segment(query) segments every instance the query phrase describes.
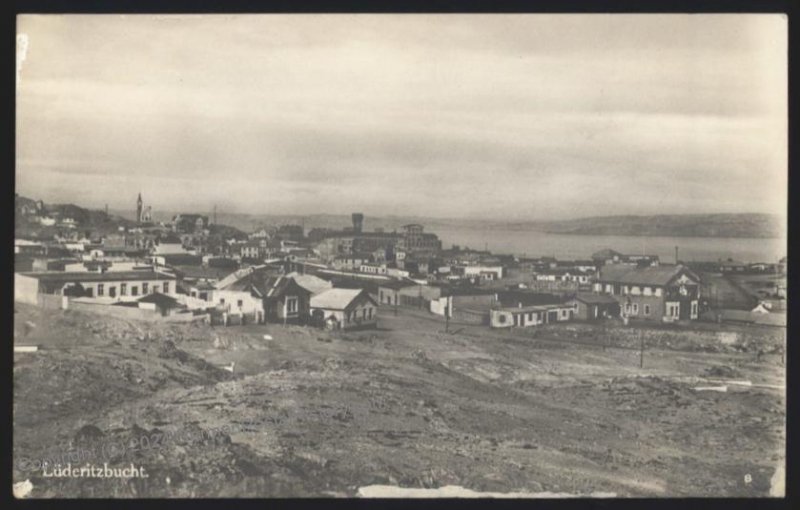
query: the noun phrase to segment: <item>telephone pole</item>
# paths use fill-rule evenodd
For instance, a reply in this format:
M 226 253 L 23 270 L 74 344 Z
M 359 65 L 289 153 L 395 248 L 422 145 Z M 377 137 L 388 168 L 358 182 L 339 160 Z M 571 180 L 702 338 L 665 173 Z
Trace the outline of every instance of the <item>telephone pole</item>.
M 446 326 L 445 333 L 449 332 L 449 326 L 451 311 L 451 298 L 449 295 L 446 300 L 445 309 Z
M 640 368 L 643 368 L 643 361 L 644 343 L 644 339 L 643 334 L 641 329 L 639 329 L 640 345 Z

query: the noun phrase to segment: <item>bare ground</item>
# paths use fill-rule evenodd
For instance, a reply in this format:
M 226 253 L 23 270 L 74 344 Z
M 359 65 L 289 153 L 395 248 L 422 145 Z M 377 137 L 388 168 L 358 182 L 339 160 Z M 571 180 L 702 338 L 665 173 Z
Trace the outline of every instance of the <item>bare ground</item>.
M 441 321 L 416 309 L 382 314 L 378 330 L 336 335 L 308 328 L 275 325 L 213 328 L 203 326 L 136 323 L 70 311 L 45 311 L 19 304 L 15 306 L 15 344 L 39 344 L 40 352 L 14 355 L 14 481 L 29 479 L 34 485 L 31 497 L 238 496 L 248 497 L 355 496 L 360 486 L 379 484 L 430 489 L 454 484 L 474 491 L 589 494 L 602 491 L 620 496 L 767 496 L 785 443 L 784 367 L 778 354 L 754 355 L 760 345 L 773 349 L 778 338 L 774 330 L 749 328 L 734 341 L 712 343 L 708 334 L 680 330 L 644 332 L 648 346 L 640 369 L 637 331 L 606 330 L 608 348 L 603 349 L 599 327 L 575 325 L 536 331 L 492 331 L 484 327 L 452 324 L 447 334 Z M 147 480 L 46 478 L 34 461 L 83 448 L 104 453 L 88 460 L 95 464 L 146 466 Z M 145 449 L 140 438 L 180 432 L 185 435 Z M 694 390 L 726 380 L 751 381 L 753 386 L 727 384 L 727 392 Z M 209 438 L 199 434 L 228 425 L 231 431 Z M 235 362 L 233 374 L 219 368 Z

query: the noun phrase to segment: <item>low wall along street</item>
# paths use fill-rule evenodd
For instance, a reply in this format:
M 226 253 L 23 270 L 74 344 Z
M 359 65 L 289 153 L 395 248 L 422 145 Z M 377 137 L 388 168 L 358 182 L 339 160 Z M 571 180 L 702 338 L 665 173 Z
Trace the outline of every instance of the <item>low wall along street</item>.
M 208 320 L 208 314 L 196 315 L 189 313 L 185 313 L 162 316 L 158 311 L 135 307 L 117 306 L 102 304 L 94 304 L 69 300 L 68 309 L 113 316 L 118 318 L 151 321 L 168 322 L 181 322 L 204 321 Z M 60 298 L 62 296 L 53 296 Z

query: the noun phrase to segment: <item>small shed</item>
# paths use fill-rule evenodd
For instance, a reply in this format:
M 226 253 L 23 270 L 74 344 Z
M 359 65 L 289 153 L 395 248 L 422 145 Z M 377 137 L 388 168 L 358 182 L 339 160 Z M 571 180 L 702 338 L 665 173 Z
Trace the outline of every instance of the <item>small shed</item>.
M 617 317 L 620 315 L 620 307 L 618 301 L 613 297 L 609 295 L 582 293 L 575 296 L 571 302 L 576 305 L 576 318 L 580 320 L 600 320 L 604 318 Z

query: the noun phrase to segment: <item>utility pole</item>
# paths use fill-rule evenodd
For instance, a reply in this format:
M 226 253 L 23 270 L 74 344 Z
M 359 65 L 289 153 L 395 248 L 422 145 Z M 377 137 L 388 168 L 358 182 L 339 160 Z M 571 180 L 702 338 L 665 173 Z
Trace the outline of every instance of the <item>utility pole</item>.
M 679 256 L 679 248 L 676 244 L 675 249 L 675 262 L 676 266 L 678 264 Z
M 640 327 L 639 331 L 640 343 L 640 368 L 643 368 L 643 361 L 644 343 L 644 339 L 642 331 Z
M 446 326 L 445 333 L 449 332 L 449 326 L 451 311 L 451 298 L 449 295 L 446 300 L 445 310 Z
M 601 317 L 602 323 L 602 327 L 601 331 L 602 339 L 602 349 L 604 353 L 606 351 L 607 335 L 607 326 L 606 322 L 605 317 Z
M 394 298 L 394 315 L 397 316 L 398 314 L 398 303 L 399 297 L 397 291 L 396 292 Z
M 213 215 L 213 221 L 216 226 L 217 223 L 217 208 L 216 204 L 214 204 Z

